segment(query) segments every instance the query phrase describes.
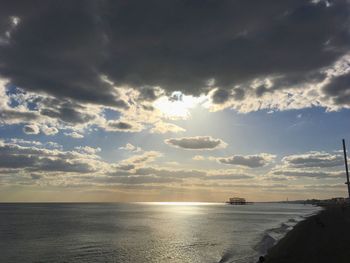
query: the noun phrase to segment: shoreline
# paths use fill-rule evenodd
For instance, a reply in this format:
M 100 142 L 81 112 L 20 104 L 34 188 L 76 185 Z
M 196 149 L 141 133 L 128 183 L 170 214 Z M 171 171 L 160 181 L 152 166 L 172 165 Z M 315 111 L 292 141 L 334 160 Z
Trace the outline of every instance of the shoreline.
M 350 254 L 350 206 L 332 205 L 322 207 L 325 208 L 314 214 L 299 222 L 269 249 L 264 257 L 266 263 L 301 263 L 305 262 L 312 263 L 333 262 L 338 263 L 349 262 Z
M 323 209 L 324 208 L 319 209 L 312 212 L 301 216 L 289 218 L 287 221 L 283 222 L 277 227 L 272 228 L 265 231 L 260 242 L 256 247 L 257 251 L 259 251 L 260 255 L 264 256 L 265 258 L 267 255 L 269 250 L 273 247 L 291 231 L 301 222 L 302 222 L 315 215 L 320 213 Z

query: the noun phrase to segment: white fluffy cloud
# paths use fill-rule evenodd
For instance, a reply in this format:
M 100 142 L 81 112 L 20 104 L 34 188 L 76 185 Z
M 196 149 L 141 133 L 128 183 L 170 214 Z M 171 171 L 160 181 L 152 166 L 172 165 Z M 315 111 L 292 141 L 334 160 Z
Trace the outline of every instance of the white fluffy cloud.
M 173 133 L 183 132 L 186 130 L 174 124 L 170 123 L 162 122 L 164 121 L 160 121 L 155 123 L 153 128 L 149 131 L 152 133 L 155 133 L 162 134 L 170 132 Z
M 101 148 L 98 147 L 96 148 L 88 146 L 79 146 L 75 147 L 76 150 L 82 153 L 93 154 L 98 154 L 96 153 L 101 152 Z
M 81 134 L 75 131 L 71 131 L 73 132 L 67 132 L 63 134 L 69 137 L 76 138 L 74 139 L 79 139 L 84 138 L 84 135 Z
M 206 160 L 206 157 L 201 155 L 195 155 L 192 159 L 196 161 L 202 161 Z
M 58 129 L 55 127 L 50 127 L 46 125 L 44 125 L 41 127 L 41 131 L 46 135 L 54 135 L 58 133 Z
M 127 143 L 125 146 L 119 147 L 119 149 L 133 152 L 140 152 L 143 150 L 139 147 L 137 147 L 131 144 L 132 143 Z

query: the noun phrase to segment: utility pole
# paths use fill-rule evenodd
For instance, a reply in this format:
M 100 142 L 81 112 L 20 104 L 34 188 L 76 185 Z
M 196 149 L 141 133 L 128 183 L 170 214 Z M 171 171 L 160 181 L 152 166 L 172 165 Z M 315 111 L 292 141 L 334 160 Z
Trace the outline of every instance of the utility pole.
M 348 190 L 348 194 L 350 199 L 350 189 L 349 174 L 348 168 L 347 155 L 346 150 L 345 141 L 344 139 L 342 140 L 343 146 L 344 157 L 345 165 L 347 180 L 348 181 L 344 184 L 347 184 Z

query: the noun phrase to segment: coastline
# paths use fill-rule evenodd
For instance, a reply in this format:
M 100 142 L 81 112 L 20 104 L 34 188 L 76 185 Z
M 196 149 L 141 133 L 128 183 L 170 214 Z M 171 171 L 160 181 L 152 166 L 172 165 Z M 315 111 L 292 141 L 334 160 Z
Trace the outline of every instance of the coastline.
M 291 230 L 272 247 L 268 251 L 264 262 L 269 263 L 301 263 L 305 262 L 312 263 L 332 262 L 341 263 L 349 262 L 350 254 L 350 206 L 332 205 L 324 207 L 320 212 L 305 219 L 296 224 L 292 230 Z

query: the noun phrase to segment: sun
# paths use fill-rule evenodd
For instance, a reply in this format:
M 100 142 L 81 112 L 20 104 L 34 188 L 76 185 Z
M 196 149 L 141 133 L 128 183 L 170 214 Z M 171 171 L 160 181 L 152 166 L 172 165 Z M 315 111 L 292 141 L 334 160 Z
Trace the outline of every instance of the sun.
M 153 106 L 157 109 L 168 118 L 179 119 L 187 119 L 190 115 L 190 109 L 194 108 L 199 105 L 203 101 L 202 97 L 194 97 L 189 95 L 185 95 L 180 92 L 173 92 L 171 96 L 163 96 L 158 99 L 154 102 Z

